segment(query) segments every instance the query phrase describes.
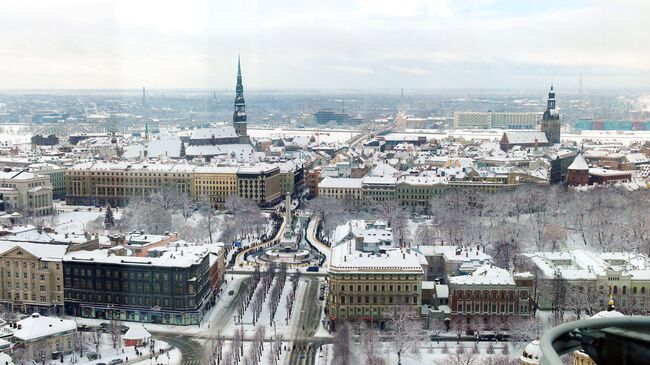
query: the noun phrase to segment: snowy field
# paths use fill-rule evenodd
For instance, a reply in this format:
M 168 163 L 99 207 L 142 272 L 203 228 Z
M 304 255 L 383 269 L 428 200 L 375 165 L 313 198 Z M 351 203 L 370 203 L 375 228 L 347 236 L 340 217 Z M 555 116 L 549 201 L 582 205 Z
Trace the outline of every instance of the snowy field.
M 313 136 L 316 138 L 315 134 L 319 133 L 318 141 L 326 143 L 336 143 L 343 144 L 360 133 L 352 130 L 332 129 L 325 128 L 321 129 L 286 129 L 280 128 L 272 129 L 248 128 L 248 134 L 254 138 L 271 137 L 293 137 L 304 136 L 309 137 Z
M 650 131 L 619 132 L 617 131 L 583 131 L 580 133 L 570 133 L 564 130 L 562 130 L 562 141 L 580 142 L 587 139 L 599 140 L 603 142 L 620 143 L 624 145 L 628 145 L 634 142 L 642 142 L 650 139 Z M 462 138 L 470 140 L 496 140 L 500 138 L 506 130 L 493 129 L 489 130 L 457 130 L 441 131 L 425 129 L 426 130 L 412 129 L 408 129 L 404 132 L 390 134 L 396 136 L 425 136 L 429 139 L 439 139 L 449 137 Z
M 114 349 L 110 334 L 106 333 L 101 333 L 99 346 L 97 346 L 93 339 L 93 334 L 90 332 L 80 332 L 84 337 L 84 356 L 79 356 L 79 354 L 72 355 L 72 354 L 64 356 L 63 364 L 94 365 L 100 362 L 108 363 L 112 360 L 117 359 L 121 359 L 130 364 L 151 364 L 149 346 L 139 347 L 140 355 L 136 355 L 135 351 L 135 347 L 125 347 L 121 346 L 117 349 Z M 180 365 L 180 353 L 165 342 L 160 340 L 155 340 L 154 355 L 154 359 L 164 360 L 167 365 L 167 353 L 169 353 L 169 365 Z M 96 349 L 101 358 L 94 360 L 89 360 L 87 357 L 89 350 L 94 352 Z M 53 359 L 50 364 L 61 364 L 60 360 L 55 361 Z M 137 359 L 142 359 L 142 361 L 133 361 Z

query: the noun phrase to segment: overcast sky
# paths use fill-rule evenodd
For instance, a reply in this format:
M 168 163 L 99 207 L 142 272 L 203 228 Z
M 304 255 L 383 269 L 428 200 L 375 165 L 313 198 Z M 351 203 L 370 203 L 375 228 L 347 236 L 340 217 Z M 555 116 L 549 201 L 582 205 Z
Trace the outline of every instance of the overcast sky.
M 95 88 L 187 88 L 233 89 L 235 80 L 237 50 L 241 52 L 245 89 L 255 89 L 508 88 L 541 89 L 553 81 L 559 88 L 576 89 L 582 73 L 584 89 L 619 88 L 644 88 L 650 85 L 650 1 L 588 1 L 390 0 L 248 0 L 178 1 L 4 0 L 0 5 L 0 89 Z

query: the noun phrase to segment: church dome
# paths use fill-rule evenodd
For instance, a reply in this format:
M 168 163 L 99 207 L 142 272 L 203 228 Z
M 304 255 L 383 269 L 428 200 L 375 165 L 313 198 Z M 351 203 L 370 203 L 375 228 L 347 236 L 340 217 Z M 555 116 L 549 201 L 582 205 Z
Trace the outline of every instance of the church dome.
M 539 344 L 539 340 L 534 340 L 525 347 L 521 356 L 520 355 L 520 360 L 522 365 L 536 365 L 540 364 L 541 352 L 540 346 Z

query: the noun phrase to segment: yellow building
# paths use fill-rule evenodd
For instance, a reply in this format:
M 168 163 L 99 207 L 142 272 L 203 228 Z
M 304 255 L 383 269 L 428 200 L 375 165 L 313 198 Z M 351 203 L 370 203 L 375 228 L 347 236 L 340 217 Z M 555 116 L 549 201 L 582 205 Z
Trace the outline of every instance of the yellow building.
M 63 312 L 63 279 L 62 258 L 67 249 L 67 245 L 53 244 L 41 244 L 25 242 L 1 241 L 0 246 L 0 301 L 5 311 L 30 314 L 36 312 L 51 314 L 58 314 Z
M 237 194 L 241 197 L 250 199 L 262 206 L 267 206 L 279 200 L 287 188 L 283 186 L 279 166 L 271 164 L 260 164 L 249 166 L 200 166 L 183 163 L 166 164 L 162 163 L 140 164 L 101 162 L 89 162 L 77 164 L 65 171 L 66 195 L 66 203 L 72 205 L 101 205 L 124 206 L 134 197 L 146 197 L 153 192 L 165 188 L 171 189 L 181 194 L 185 194 L 195 200 L 205 196 L 209 196 L 215 207 L 221 208 L 228 195 Z
M 424 273 L 419 259 L 414 251 L 404 248 L 388 248 L 379 252 L 362 252 L 363 239 L 359 237 L 336 246 L 332 250 L 331 262 L 328 273 L 330 284 L 327 302 L 328 313 L 331 325 L 338 320 L 358 320 L 377 321 L 381 327 L 384 318 L 398 307 L 411 307 L 415 313 L 419 310 L 422 300 L 421 295 L 422 289 L 421 285 Z
M 222 208 L 228 196 L 237 194 L 237 167 L 222 167 L 202 166 L 195 169 L 193 176 L 193 190 L 197 199 L 205 197 L 209 197 L 214 207 L 218 209 Z
M 77 205 L 101 205 L 124 206 L 133 197 L 146 197 L 151 193 L 165 187 L 173 189 L 180 193 L 194 197 L 192 179 L 194 170 L 197 166 L 186 164 L 133 164 L 125 162 L 114 163 L 108 162 L 89 162 L 77 164 L 65 171 L 66 195 L 66 204 Z

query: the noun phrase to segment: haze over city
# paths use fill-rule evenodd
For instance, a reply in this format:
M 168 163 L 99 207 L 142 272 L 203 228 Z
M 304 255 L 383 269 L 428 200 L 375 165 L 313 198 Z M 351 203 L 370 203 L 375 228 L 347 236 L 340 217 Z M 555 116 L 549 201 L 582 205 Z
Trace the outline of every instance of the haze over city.
M 496 89 L 536 89 L 554 82 L 572 90 L 578 89 L 580 74 L 585 89 L 644 88 L 650 80 L 650 35 L 645 31 L 650 5 L 644 1 L 456 1 L 434 0 L 384 1 L 190 1 L 181 5 L 167 1 L 98 1 L 65 0 L 56 2 L 12 1 L 3 4 L 0 16 L 0 89 L 107 89 L 136 88 L 145 85 L 153 89 L 166 88 L 223 89 L 232 87 L 231 69 L 238 50 L 244 57 L 248 89 L 392 89 L 407 88 L 430 89 L 483 88 Z

